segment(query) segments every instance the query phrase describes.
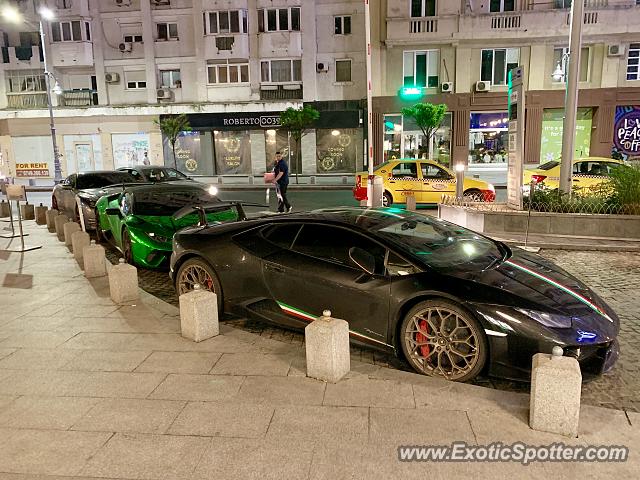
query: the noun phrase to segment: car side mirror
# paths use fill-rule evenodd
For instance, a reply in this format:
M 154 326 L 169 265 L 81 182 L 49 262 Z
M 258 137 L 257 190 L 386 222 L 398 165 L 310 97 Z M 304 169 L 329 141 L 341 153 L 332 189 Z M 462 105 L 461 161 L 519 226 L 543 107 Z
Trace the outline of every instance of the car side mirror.
M 117 216 L 121 216 L 121 212 L 120 211 L 118 208 L 107 208 L 105 211 L 106 214 L 112 216 L 110 215 Z
M 349 249 L 349 256 L 352 262 L 369 275 L 373 275 L 375 272 L 375 257 L 370 253 L 365 250 L 358 247 L 353 247 Z

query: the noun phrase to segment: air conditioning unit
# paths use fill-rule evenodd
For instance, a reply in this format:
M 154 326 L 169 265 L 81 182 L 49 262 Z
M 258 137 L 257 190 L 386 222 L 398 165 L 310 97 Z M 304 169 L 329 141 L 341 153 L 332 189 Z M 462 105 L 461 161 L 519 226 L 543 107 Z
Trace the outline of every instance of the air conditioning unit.
M 453 93 L 454 87 L 454 86 L 453 82 L 443 82 L 441 86 L 441 89 L 442 93 Z
M 172 92 L 170 89 L 166 88 L 159 88 L 161 89 L 157 89 L 157 98 L 160 100 L 170 100 L 172 97 Z
M 117 73 L 106 73 L 105 75 L 105 79 L 106 83 L 118 83 L 120 79 L 120 75 Z
M 320 62 L 316 64 L 317 73 L 318 72 L 327 72 L 329 69 L 328 63 Z
M 130 6 L 131 4 L 131 0 L 115 0 L 115 4 L 118 6 L 122 7 L 123 6 Z
M 624 55 L 625 51 L 625 47 L 623 45 L 617 44 L 613 44 L 615 45 L 610 45 L 609 44 L 607 53 L 609 57 L 618 57 Z
M 131 52 L 132 50 L 133 44 L 130 42 L 124 42 L 119 44 L 119 50 L 122 52 Z
M 491 82 L 487 81 L 477 81 L 475 85 L 475 91 L 478 92 L 489 92 L 491 88 Z

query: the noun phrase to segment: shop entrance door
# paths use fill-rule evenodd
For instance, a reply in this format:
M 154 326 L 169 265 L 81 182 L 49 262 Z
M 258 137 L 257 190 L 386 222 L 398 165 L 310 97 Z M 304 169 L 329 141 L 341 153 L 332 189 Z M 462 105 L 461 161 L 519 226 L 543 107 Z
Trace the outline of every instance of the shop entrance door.
M 92 144 L 91 142 L 74 142 L 74 152 L 76 164 L 76 172 L 80 173 L 83 172 L 95 170 L 95 165 Z

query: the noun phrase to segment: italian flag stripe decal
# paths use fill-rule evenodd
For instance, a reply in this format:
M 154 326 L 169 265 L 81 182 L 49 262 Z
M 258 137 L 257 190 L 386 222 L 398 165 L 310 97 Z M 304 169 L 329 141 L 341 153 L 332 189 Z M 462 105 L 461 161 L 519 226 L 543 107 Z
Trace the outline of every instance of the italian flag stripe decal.
M 592 302 L 583 296 L 565 286 L 560 284 L 552 279 L 530 269 L 516 263 L 508 259 L 505 263 L 548 283 L 572 296 L 603 316 L 612 323 L 613 321 L 605 312 Z
M 315 321 L 318 317 L 310 314 L 301 310 L 286 304 L 278 301 L 278 304 L 284 312 L 290 315 L 309 321 Z

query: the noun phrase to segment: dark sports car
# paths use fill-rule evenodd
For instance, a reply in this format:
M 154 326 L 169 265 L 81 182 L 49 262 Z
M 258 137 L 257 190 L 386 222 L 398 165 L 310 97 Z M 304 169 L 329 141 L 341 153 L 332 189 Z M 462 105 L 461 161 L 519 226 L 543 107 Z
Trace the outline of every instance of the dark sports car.
M 619 321 L 615 313 L 588 287 L 546 259 L 500 243 L 445 221 L 394 209 L 343 208 L 240 221 L 222 225 L 192 227 L 180 231 L 174 236 L 171 275 L 179 295 L 191 290 L 196 282 L 217 293 L 220 310 L 299 329 L 329 308 L 336 318 L 348 320 L 352 341 L 402 355 L 417 372 L 467 382 L 479 374 L 529 380 L 532 355 L 538 352 L 550 353 L 555 344 L 579 360 L 585 378 L 608 371 L 616 361 Z
M 163 166 L 139 165 L 138 166 L 118 168 L 119 171 L 128 173 L 138 180 L 144 182 L 153 183 L 182 181 L 194 181 L 184 174 L 173 168 Z

